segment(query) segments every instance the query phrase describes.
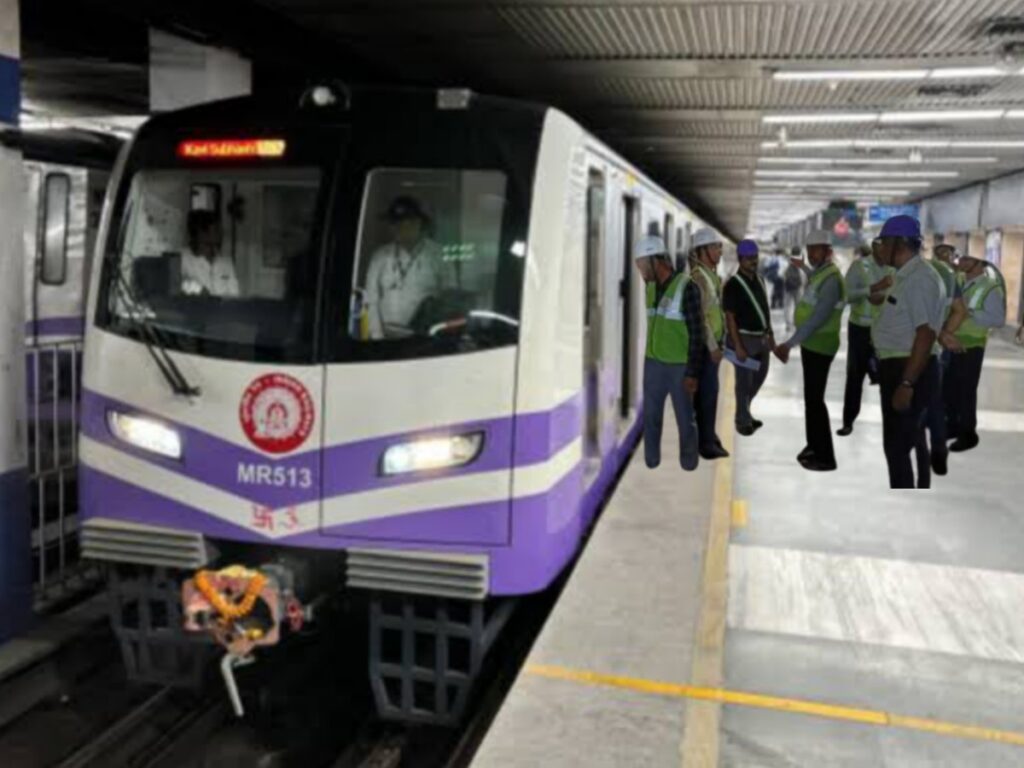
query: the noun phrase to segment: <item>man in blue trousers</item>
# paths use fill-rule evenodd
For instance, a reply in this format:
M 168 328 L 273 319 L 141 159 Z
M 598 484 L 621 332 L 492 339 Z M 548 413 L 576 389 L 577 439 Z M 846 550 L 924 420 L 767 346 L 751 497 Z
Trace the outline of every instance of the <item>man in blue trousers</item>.
M 647 339 L 644 372 L 644 448 L 645 462 L 649 468 L 656 468 L 661 462 L 661 440 L 666 396 L 671 399 L 679 433 L 680 465 L 689 472 L 697 468 L 699 461 L 697 430 L 693 402 L 706 358 L 703 315 L 700 290 L 687 274 L 674 272 L 664 241 L 658 236 L 647 236 L 640 242 L 637 254 L 639 268 L 655 278 L 646 285 Z

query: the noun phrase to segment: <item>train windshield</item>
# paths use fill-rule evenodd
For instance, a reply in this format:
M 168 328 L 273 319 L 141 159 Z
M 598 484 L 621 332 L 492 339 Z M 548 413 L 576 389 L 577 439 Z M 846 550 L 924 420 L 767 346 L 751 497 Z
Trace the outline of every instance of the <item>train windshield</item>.
M 369 345 L 404 340 L 427 351 L 447 344 L 456 337 L 462 345 L 487 346 L 517 337 L 518 276 L 509 268 L 525 256 L 525 243 L 501 237 L 506 214 L 508 178 L 503 171 L 489 170 L 375 168 L 367 176 L 353 277 L 350 336 L 355 342 Z
M 315 220 L 322 173 L 316 168 L 178 168 L 141 169 L 133 175 L 106 273 L 113 289 L 106 292 L 106 321 L 111 330 L 135 336 L 142 321 L 150 324 L 171 347 L 187 352 L 247 360 L 308 360 L 316 294 L 318 251 Z

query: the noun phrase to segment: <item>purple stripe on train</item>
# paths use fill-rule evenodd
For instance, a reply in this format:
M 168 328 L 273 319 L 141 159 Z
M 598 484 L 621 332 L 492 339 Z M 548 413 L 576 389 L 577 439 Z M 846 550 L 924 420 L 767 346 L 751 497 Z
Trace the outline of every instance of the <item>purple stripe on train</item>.
M 31 321 L 25 323 L 25 336 L 37 336 L 41 337 L 50 336 L 82 336 L 84 332 L 84 316 L 66 316 L 42 318 Z
M 107 425 L 107 411 L 152 415 L 116 400 L 85 390 L 82 403 L 82 433 L 92 439 L 149 462 L 268 507 L 277 508 L 333 497 L 453 476 L 525 466 L 545 461 L 579 437 L 582 429 L 582 397 L 577 394 L 552 410 L 486 420 L 446 425 L 427 431 L 391 435 L 308 451 L 281 458 L 270 457 L 257 450 L 243 447 L 201 430 L 169 421 L 182 435 L 183 457 L 181 461 L 164 458 L 134 448 L 114 438 Z M 475 462 L 464 467 L 413 475 L 382 477 L 379 473 L 379 461 L 387 447 L 431 434 L 473 432 L 484 431 L 485 439 L 482 454 Z M 280 487 L 242 482 L 247 478 L 252 481 L 251 466 L 265 466 L 282 469 L 285 482 L 303 479 L 301 474 L 308 471 L 309 487 Z M 324 472 L 321 484 L 321 460 Z
M 355 523 L 278 539 L 276 545 L 334 549 L 358 546 L 369 546 L 402 549 L 421 549 L 426 545 L 435 550 L 485 553 L 490 556 L 490 593 L 496 595 L 524 594 L 545 589 L 572 557 L 587 526 L 591 523 L 619 469 L 626 463 L 636 443 L 642 421 L 637 420 L 621 445 L 604 457 L 600 473 L 587 491 L 583 490 L 582 466 L 578 465 L 546 492 L 511 500 L 511 516 L 507 516 L 508 502 L 472 505 L 407 513 L 379 520 Z M 87 517 L 100 516 L 200 532 L 209 537 L 265 544 L 272 542 L 255 531 L 236 525 L 85 466 L 79 471 L 82 509 Z M 479 543 L 499 534 L 510 543 L 488 546 Z

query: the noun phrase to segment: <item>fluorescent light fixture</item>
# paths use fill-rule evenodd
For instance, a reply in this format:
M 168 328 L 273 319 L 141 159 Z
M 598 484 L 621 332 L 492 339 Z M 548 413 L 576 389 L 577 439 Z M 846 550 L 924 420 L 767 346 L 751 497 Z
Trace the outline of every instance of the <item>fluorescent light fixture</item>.
M 862 165 L 881 166 L 919 165 L 906 158 L 860 158 L 856 157 L 840 158 L 818 157 L 760 157 L 759 162 L 764 164 L 781 165 L 794 165 L 857 166 Z M 999 162 L 997 157 L 949 157 L 936 156 L 923 159 L 925 165 L 935 164 L 987 164 Z
M 834 70 L 778 71 L 773 74 L 774 79 L 787 81 L 847 81 L 880 80 L 904 80 L 923 79 L 928 76 L 930 70 L 922 69 L 913 69 L 903 70 L 893 69 L 891 70 Z
M 754 172 L 758 177 L 793 178 L 864 178 L 875 179 L 890 178 L 894 179 L 929 178 L 955 178 L 959 176 L 959 172 L 955 171 L 889 171 L 816 169 L 810 170 L 773 170 L 759 169 Z
M 472 462 L 480 455 L 484 439 L 483 431 L 465 434 L 421 439 L 391 446 L 382 455 L 380 468 L 381 474 L 388 476 L 463 466 Z
M 994 110 L 945 110 L 923 111 L 903 111 L 883 112 L 880 116 L 880 122 L 885 123 L 930 122 L 959 121 L 984 120 L 1000 119 L 1006 110 L 996 109 Z
M 1024 118 L 1024 110 L 1020 109 L 1014 109 L 1010 110 L 1006 110 L 1005 117 L 1011 119 L 1019 119 Z
M 919 149 L 945 148 L 962 149 L 1024 149 L 1024 141 L 1016 140 L 941 140 L 907 139 L 894 140 L 886 139 L 875 140 L 855 139 L 793 140 L 786 143 L 786 148 L 795 149 L 843 148 L 847 149 L 896 148 Z M 762 149 L 778 149 L 782 148 L 778 142 L 766 141 L 761 144 Z
M 817 124 L 840 123 L 859 123 L 874 122 L 879 118 L 879 113 L 840 113 L 821 113 L 783 114 L 767 115 L 762 118 L 764 124 Z
M 1006 76 L 1013 73 L 995 66 L 979 66 L 975 67 L 961 67 L 939 68 L 933 69 L 928 76 L 933 79 L 938 78 L 947 78 L 951 79 L 962 78 L 987 77 L 997 77 Z
M 181 438 L 177 430 L 159 421 L 144 416 L 132 415 L 109 409 L 107 413 L 107 421 L 110 432 L 120 441 L 142 450 L 176 460 L 181 458 L 182 450 Z
M 956 79 L 984 77 L 1002 77 L 1013 75 L 1024 74 L 1024 70 L 1018 71 L 1007 70 L 996 66 L 965 66 L 963 67 L 943 67 L 927 69 L 884 69 L 874 70 L 866 69 L 844 70 L 810 70 L 778 71 L 773 74 L 773 79 L 787 81 L 824 81 L 829 82 L 850 81 L 885 80 Z

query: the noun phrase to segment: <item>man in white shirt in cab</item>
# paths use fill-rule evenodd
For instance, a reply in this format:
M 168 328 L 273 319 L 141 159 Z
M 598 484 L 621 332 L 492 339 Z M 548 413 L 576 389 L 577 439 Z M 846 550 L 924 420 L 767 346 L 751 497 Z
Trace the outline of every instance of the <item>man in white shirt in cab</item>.
M 181 258 L 181 291 L 188 295 L 206 295 L 218 297 L 238 297 L 240 292 L 233 261 L 229 256 L 221 253 L 223 236 L 219 213 L 211 210 L 193 210 L 188 213 L 187 223 L 189 244 Z
M 425 300 L 437 296 L 448 286 L 447 271 L 440 246 L 429 237 L 430 219 L 417 199 L 406 194 L 395 198 L 383 214 L 389 225 L 391 241 L 377 248 L 371 257 L 365 283 L 370 339 L 401 338 L 414 335 L 413 321 Z

